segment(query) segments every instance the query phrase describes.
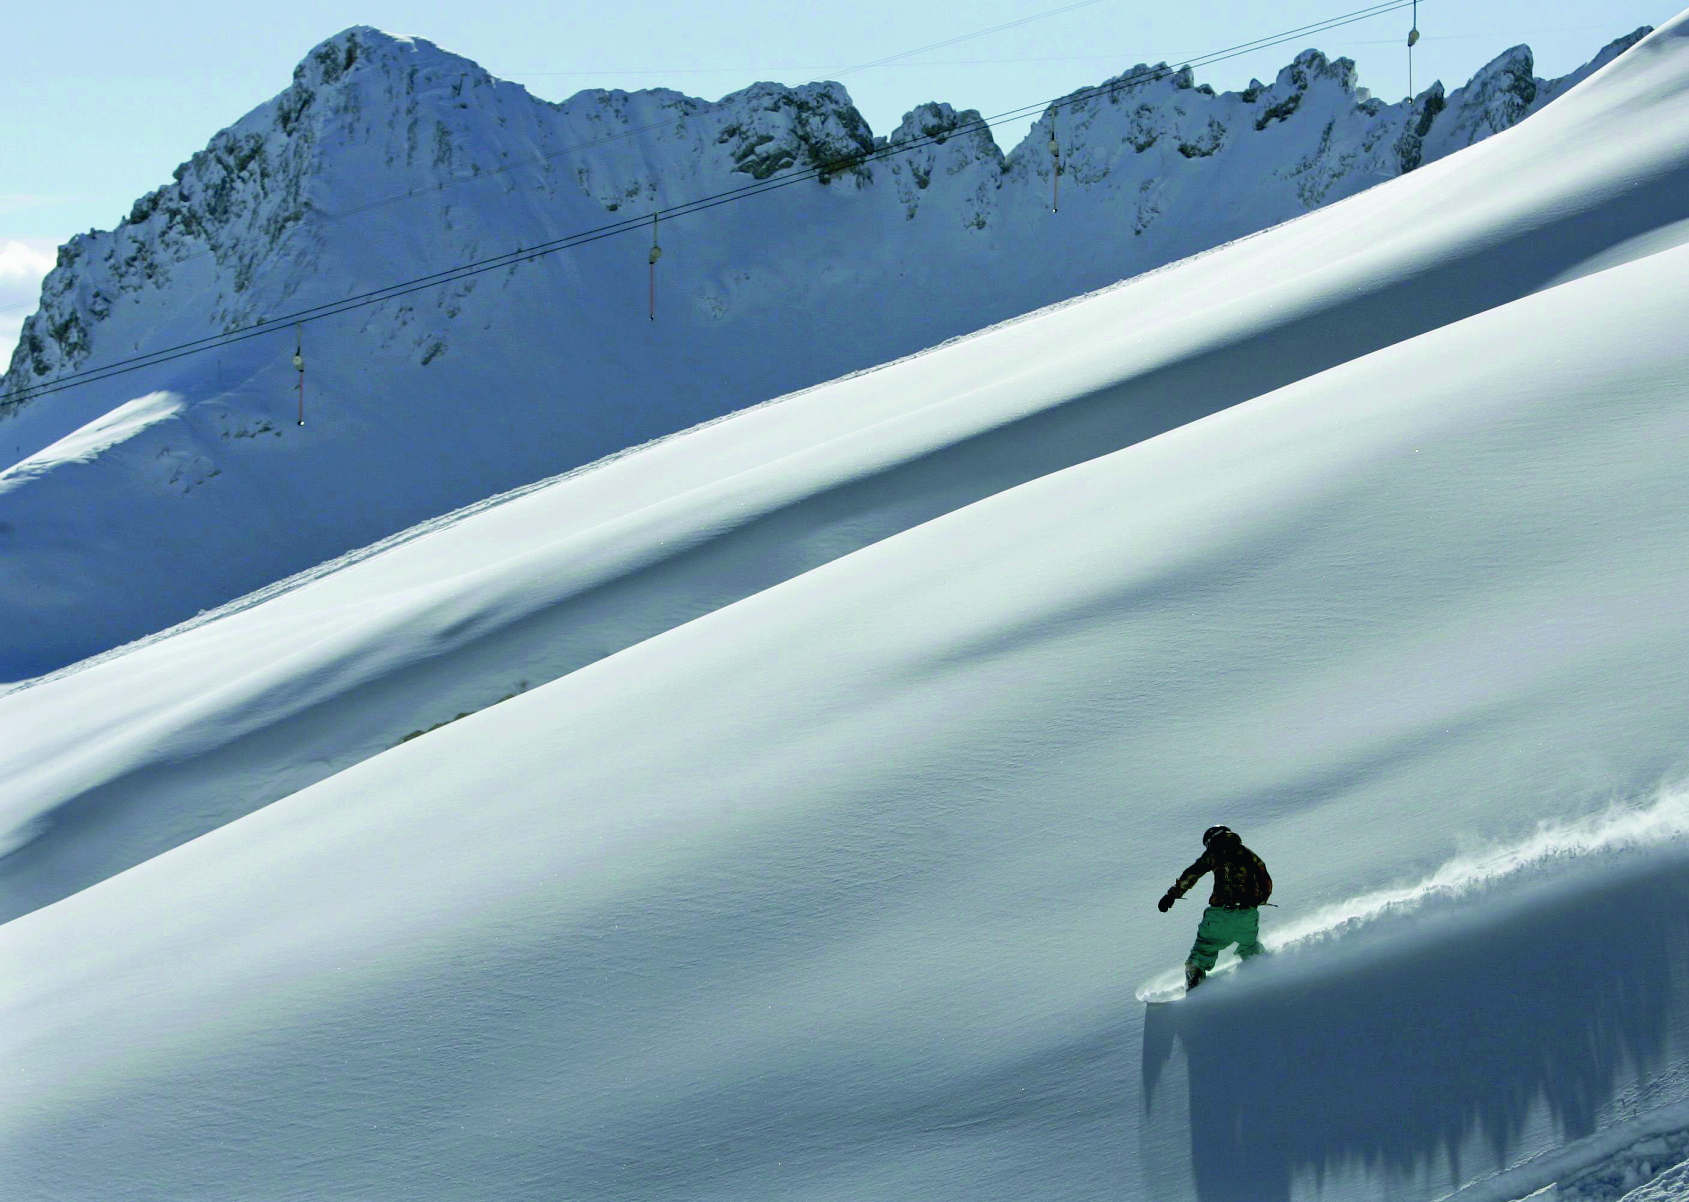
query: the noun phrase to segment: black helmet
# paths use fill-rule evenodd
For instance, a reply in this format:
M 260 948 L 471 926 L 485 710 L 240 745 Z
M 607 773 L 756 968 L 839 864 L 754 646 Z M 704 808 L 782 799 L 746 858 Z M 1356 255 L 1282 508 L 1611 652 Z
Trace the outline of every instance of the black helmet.
M 1232 833 L 1229 827 L 1222 825 L 1215 825 L 1207 829 L 1202 836 L 1202 843 L 1206 848 L 1214 837 L 1222 833 Z

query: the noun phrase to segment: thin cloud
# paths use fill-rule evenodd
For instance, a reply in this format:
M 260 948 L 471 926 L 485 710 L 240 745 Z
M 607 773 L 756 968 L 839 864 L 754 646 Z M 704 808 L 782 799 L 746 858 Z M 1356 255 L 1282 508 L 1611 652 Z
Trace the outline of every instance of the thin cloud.
M 0 377 L 4 376 L 9 367 L 13 352 L 16 347 L 24 316 L 20 313 L 6 314 L 0 313 Z
M 0 248 L 0 288 L 10 290 L 21 283 L 38 288 L 41 279 L 55 265 L 56 254 L 18 240 L 7 240 Z
M 55 266 L 56 252 L 52 242 L 44 239 L 9 239 L 0 244 L 0 375 L 4 372 L 10 361 L 23 320 L 34 307 L 39 297 L 42 277 Z

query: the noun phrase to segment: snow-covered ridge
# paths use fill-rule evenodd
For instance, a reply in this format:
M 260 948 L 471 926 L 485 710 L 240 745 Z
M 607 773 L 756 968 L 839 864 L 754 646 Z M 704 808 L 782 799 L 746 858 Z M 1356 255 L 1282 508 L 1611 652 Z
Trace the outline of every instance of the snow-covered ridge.
M 119 407 L 0 473 L 0 494 L 23 485 L 27 480 L 67 463 L 92 461 L 103 452 L 128 440 L 150 426 L 177 416 L 183 407 L 182 398 L 166 393 L 155 393 L 137 399 Z
M 648 322 L 642 239 L 611 240 L 306 327 L 306 427 L 295 425 L 292 331 L 5 408 L 0 445 L 21 460 L 140 395 L 165 390 L 186 398 L 181 421 L 145 431 L 78 470 L 41 473 L 0 500 L 8 572 L 0 590 L 0 680 L 31 676 L 133 639 L 418 522 L 630 446 L 1104 286 L 1307 212 L 1516 124 L 1579 79 L 1536 81 L 1520 47 L 1447 96 L 1439 83 L 1410 103 L 1383 104 L 1357 87 L 1352 64 L 1305 51 L 1266 85 L 1221 95 L 1172 70 L 1045 115 L 1027 144 L 1004 156 L 985 130 L 969 130 L 901 156 L 664 226 L 655 324 Z M 287 90 L 217 136 L 112 232 L 81 235 L 63 249 L 0 389 L 13 389 L 465 262 L 882 145 L 965 126 L 973 114 L 934 103 L 876 139 L 838 84 L 754 85 L 712 104 L 674 92 L 585 92 L 554 106 L 429 43 L 356 27 L 314 49 Z M 1049 214 L 1050 134 L 1063 146 L 1062 212 Z M 1632 44 L 1635 34 L 1603 50 L 1591 69 Z

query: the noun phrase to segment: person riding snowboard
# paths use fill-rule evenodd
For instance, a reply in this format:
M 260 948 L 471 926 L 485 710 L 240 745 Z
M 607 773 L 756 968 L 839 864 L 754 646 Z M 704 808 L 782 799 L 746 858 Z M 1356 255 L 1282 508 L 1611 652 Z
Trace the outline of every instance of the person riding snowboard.
M 1184 969 L 1187 991 L 1194 989 L 1214 966 L 1220 952 L 1236 942 L 1240 958 L 1248 959 L 1265 951 L 1258 939 L 1259 907 L 1269 901 L 1273 882 L 1262 859 L 1242 844 L 1241 837 L 1224 825 L 1211 826 L 1202 836 L 1205 851 L 1179 878 L 1160 900 L 1157 907 L 1164 914 L 1210 870 L 1214 876 L 1213 890 Z

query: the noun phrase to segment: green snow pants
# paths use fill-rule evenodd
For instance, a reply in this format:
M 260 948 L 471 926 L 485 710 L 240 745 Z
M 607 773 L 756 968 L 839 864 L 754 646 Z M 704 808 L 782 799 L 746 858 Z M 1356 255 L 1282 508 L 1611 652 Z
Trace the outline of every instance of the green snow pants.
M 1239 956 L 1246 959 L 1265 951 L 1258 938 L 1259 918 L 1258 908 L 1230 909 L 1210 905 L 1204 911 L 1187 964 L 1208 972 L 1214 968 L 1219 952 L 1236 942 Z

